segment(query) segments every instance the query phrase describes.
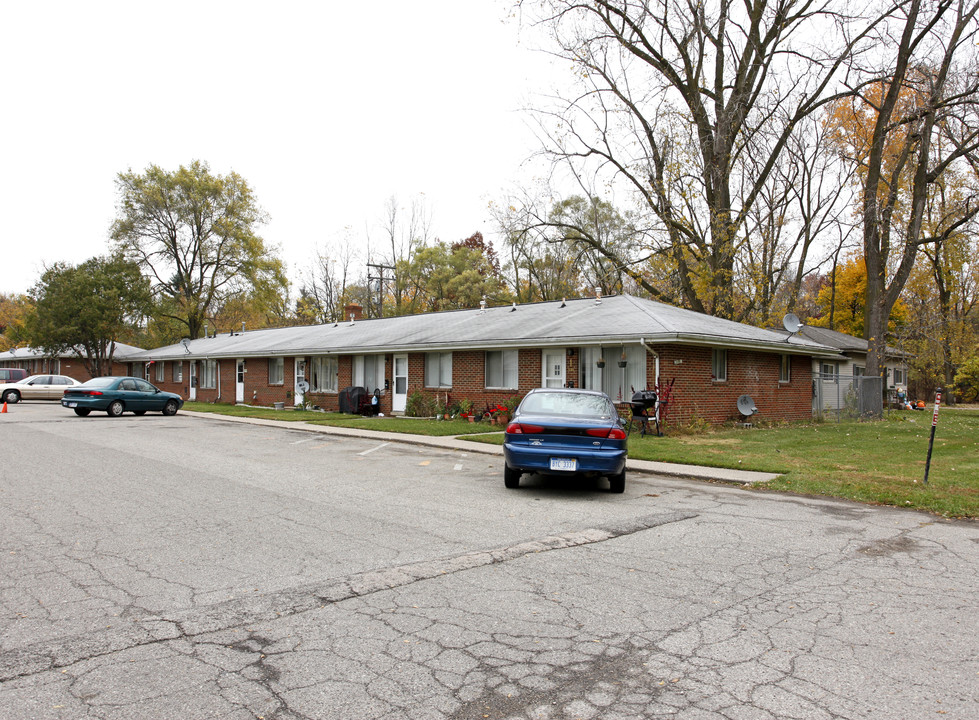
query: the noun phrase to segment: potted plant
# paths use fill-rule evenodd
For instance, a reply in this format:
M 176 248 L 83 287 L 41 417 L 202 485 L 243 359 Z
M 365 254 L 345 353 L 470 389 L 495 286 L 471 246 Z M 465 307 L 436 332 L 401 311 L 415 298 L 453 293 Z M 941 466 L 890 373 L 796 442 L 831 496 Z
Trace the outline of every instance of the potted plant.
M 618 367 L 623 368 L 627 367 L 627 360 L 625 351 L 623 351 L 621 356 L 618 362 Z

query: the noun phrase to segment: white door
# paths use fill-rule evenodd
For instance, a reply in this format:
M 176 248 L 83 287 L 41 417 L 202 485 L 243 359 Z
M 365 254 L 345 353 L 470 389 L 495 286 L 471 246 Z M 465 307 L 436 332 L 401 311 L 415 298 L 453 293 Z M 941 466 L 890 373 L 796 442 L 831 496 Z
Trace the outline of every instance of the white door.
M 245 363 L 244 359 L 238 359 L 236 362 L 236 382 L 235 399 L 236 403 L 244 403 L 244 388 L 245 380 L 244 376 L 245 372 Z
M 408 380 L 408 355 L 393 355 L 393 381 L 392 404 L 392 412 L 404 412 L 406 408 Z
M 542 387 L 549 388 L 557 388 L 564 387 L 566 383 L 566 364 L 565 360 L 566 356 L 565 349 L 546 349 L 542 351 Z
M 197 361 L 189 361 L 189 400 L 193 401 L 196 400 L 197 392 Z
M 305 378 L 306 360 L 301 358 L 295 358 L 295 374 L 294 391 L 295 405 L 299 406 L 303 403 L 305 393 L 308 388 L 308 384 Z

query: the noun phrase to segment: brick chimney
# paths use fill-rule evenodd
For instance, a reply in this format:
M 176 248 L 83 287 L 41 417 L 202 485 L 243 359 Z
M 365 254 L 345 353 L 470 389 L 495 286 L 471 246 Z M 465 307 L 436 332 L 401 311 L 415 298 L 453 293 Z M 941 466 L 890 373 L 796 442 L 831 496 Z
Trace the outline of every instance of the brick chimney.
M 349 303 L 344 308 L 345 319 L 354 321 L 363 319 L 363 310 L 362 306 L 356 303 Z

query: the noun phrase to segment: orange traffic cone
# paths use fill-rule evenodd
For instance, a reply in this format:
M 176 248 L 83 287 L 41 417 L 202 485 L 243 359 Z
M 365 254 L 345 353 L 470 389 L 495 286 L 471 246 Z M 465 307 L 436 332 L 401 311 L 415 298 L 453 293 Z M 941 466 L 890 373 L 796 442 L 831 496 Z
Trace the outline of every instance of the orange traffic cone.
M 2 409 L 0 409 L 0 413 L 6 413 L 8 412 L 7 407 L 7 403 L 8 402 L 4 401 L 2 407 Z

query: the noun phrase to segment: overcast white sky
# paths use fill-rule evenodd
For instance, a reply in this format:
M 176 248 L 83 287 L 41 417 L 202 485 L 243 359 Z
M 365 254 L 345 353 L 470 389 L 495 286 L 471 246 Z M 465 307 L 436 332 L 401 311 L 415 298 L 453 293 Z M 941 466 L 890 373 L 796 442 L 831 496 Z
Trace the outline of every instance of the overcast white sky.
M 303 1 L 181 0 L 164 3 L 59 1 L 4 3 L 0 48 L 0 223 L 3 235 L 1 292 L 24 292 L 37 281 L 45 265 L 58 261 L 77 263 L 106 251 L 108 227 L 115 214 L 115 176 L 123 170 L 143 171 L 151 162 L 171 170 L 196 158 L 208 162 L 213 173 L 239 172 L 251 185 L 271 221 L 259 231 L 268 242 L 280 246 L 292 280 L 320 247 L 351 226 L 355 238 L 380 219 L 386 199 L 396 195 L 405 205 L 422 192 L 433 214 L 433 235 L 447 241 L 461 240 L 479 229 L 488 237 L 494 229 L 486 205 L 526 171 L 520 163 L 538 147 L 528 119 L 520 110 L 534 93 L 545 91 L 559 73 L 545 56 L 531 50 L 527 30 L 507 18 L 508 0 L 378 0 L 364 4 Z

